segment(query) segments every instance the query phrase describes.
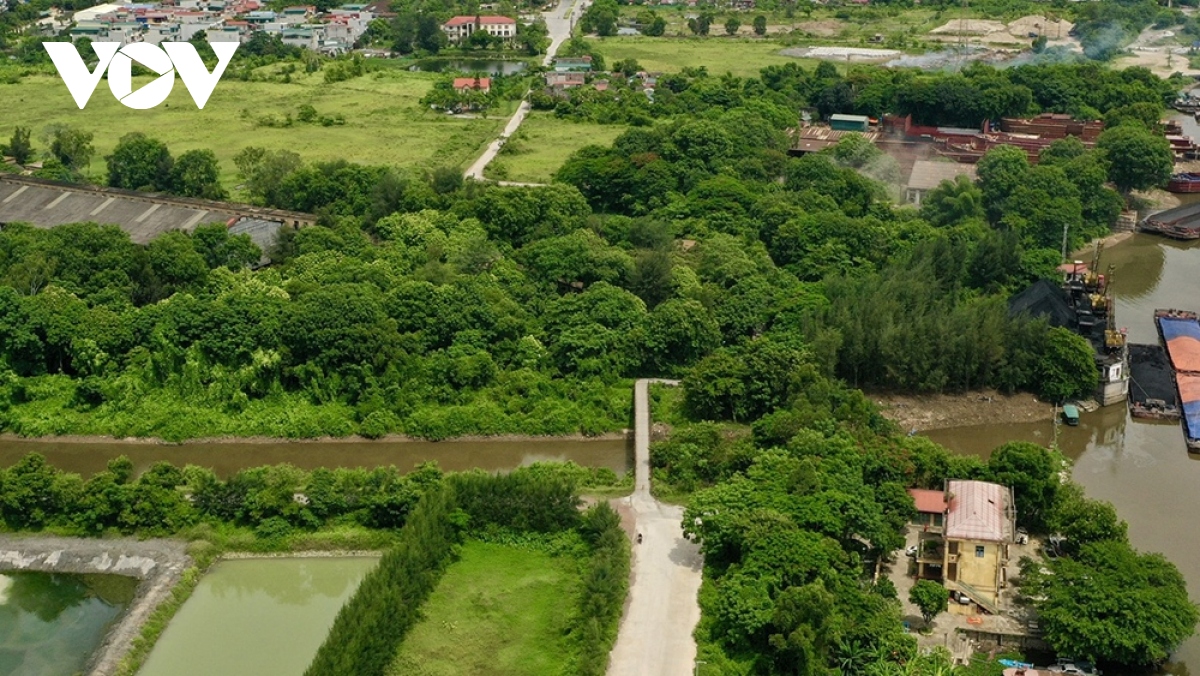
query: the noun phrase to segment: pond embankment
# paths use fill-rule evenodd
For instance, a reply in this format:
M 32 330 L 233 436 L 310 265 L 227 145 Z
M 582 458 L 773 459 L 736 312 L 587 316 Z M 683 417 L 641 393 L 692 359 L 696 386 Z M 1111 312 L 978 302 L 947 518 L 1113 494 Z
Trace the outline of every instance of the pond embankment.
M 129 651 L 143 624 L 160 604 L 169 597 L 172 589 L 192 562 L 185 552 L 185 544 L 179 541 L 155 539 L 139 540 L 132 538 L 106 539 L 89 539 L 33 535 L 1 534 L 0 539 L 0 571 L 27 571 L 81 574 L 113 574 L 127 576 L 140 580 L 134 598 L 127 609 L 110 629 L 100 646 L 89 660 L 85 673 L 89 676 L 109 676 L 115 673 L 124 655 Z

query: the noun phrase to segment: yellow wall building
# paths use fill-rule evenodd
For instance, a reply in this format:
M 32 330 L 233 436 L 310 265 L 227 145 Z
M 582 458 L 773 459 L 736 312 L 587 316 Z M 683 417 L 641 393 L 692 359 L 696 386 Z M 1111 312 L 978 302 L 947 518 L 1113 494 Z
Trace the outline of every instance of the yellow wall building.
M 995 613 L 1000 590 L 1006 583 L 1006 568 L 1009 544 L 1013 541 L 1015 529 L 1015 507 L 1011 489 L 998 484 L 976 481 L 951 480 L 946 483 L 946 501 L 947 507 L 943 537 L 943 582 L 948 589 L 962 592 L 987 610 Z

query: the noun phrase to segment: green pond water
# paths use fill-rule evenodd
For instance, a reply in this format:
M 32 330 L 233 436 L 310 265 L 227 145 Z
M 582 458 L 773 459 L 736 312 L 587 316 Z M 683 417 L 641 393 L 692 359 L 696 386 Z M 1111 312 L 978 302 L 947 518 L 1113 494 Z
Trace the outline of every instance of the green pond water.
M 311 661 L 343 603 L 351 596 L 366 573 L 378 563 L 375 557 L 348 557 L 344 558 L 275 558 L 220 561 L 206 574 L 161 637 L 138 676 L 300 676 Z
M 107 575 L 70 575 L 28 572 L 0 574 L 0 673 L 9 676 L 69 676 L 82 672 L 89 657 L 115 619 L 132 599 L 138 581 L 131 578 Z

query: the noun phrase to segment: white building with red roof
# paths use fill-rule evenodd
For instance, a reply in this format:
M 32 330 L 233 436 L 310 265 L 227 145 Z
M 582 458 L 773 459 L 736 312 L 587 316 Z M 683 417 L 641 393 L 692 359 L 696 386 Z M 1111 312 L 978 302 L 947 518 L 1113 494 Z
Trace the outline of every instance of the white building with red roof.
M 460 15 L 452 18 L 443 25 L 443 29 L 452 42 L 459 42 L 469 37 L 477 30 L 483 30 L 493 36 L 508 40 L 514 38 L 516 34 L 516 20 L 510 17 L 494 15 L 488 16 L 479 15 L 473 16 Z

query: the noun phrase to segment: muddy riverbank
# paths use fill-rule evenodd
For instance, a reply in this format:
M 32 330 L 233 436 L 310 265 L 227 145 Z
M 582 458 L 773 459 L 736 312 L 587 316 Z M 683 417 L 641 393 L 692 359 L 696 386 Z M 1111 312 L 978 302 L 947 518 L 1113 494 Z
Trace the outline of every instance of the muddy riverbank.
M 2 534 L 0 538 L 0 571 L 28 571 L 82 574 L 113 574 L 131 577 L 140 580 L 133 599 L 125 611 L 107 633 L 100 646 L 89 660 L 85 673 L 89 676 L 109 676 L 114 674 L 140 632 L 142 626 L 160 604 L 167 599 L 184 572 L 192 563 L 181 541 L 155 539 L 141 540 L 130 538 L 108 539 L 89 539 L 34 535 Z
M 1033 394 L 1023 393 L 1005 395 L 992 390 L 986 390 L 957 394 L 913 395 L 883 394 L 867 394 L 868 398 L 881 407 L 883 415 L 896 423 L 904 430 L 923 431 L 986 424 L 1018 424 L 1052 420 L 1054 413 L 1054 405 L 1039 400 Z

